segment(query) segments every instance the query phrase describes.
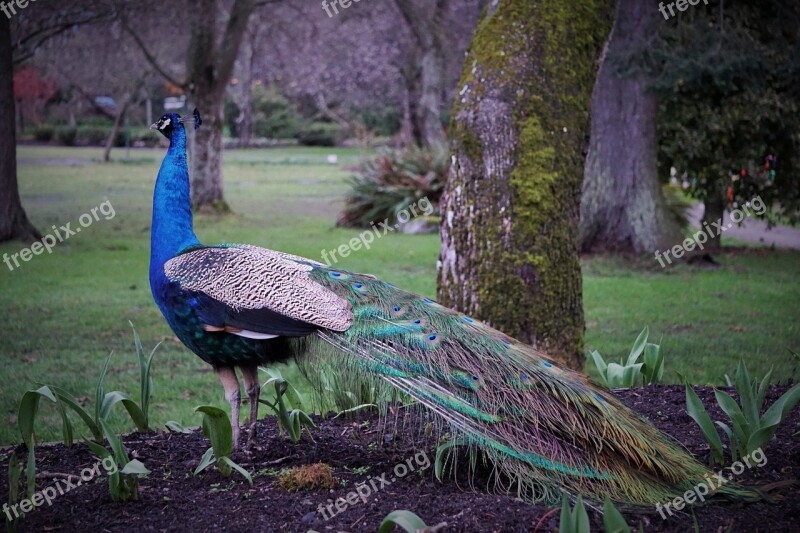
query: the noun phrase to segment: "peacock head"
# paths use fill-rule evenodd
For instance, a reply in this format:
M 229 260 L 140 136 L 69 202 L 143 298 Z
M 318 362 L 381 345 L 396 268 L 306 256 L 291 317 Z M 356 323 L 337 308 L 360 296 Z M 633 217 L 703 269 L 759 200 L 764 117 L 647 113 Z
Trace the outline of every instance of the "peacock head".
M 166 113 L 159 120 L 150 126 L 151 129 L 155 129 L 162 133 L 167 139 L 172 139 L 172 134 L 175 128 L 183 125 L 184 121 L 190 117 L 182 117 L 175 113 Z M 197 109 L 195 108 L 192 116 L 194 120 L 194 129 L 197 130 L 203 122 Z

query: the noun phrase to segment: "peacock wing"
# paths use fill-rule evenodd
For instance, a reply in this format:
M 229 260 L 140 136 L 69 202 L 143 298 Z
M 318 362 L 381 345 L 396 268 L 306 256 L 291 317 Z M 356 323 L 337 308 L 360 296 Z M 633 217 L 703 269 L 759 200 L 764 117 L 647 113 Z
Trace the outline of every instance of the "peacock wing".
M 319 328 L 340 332 L 346 331 L 352 325 L 353 317 L 349 302 L 329 289 L 313 280 L 309 274 L 313 269 L 322 265 L 311 260 L 250 245 L 226 245 L 188 249 L 167 262 L 164 267 L 167 278 L 192 296 L 191 303 L 209 328 L 221 328 L 235 333 L 250 332 L 243 335 L 258 338 L 259 334 L 267 336 L 280 335 L 296 336 L 309 334 Z

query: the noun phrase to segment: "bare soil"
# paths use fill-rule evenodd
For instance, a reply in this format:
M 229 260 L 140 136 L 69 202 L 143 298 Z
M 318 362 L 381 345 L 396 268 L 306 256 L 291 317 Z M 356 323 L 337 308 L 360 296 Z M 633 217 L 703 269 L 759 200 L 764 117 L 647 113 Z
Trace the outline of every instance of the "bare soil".
M 225 478 L 212 467 L 196 477 L 192 473 L 209 444 L 198 429 L 191 434 L 172 434 L 166 431 L 149 434 L 131 434 L 124 439 L 127 449 L 153 472 L 140 482 L 140 501 L 115 504 L 110 497 L 105 476 L 80 486 L 29 513 L 19 524 L 20 531 L 265 531 L 373 532 L 388 513 L 399 508 L 415 511 L 429 525 L 446 524 L 441 531 L 558 531 L 559 513 L 544 506 L 529 504 L 489 490 L 486 472 L 479 472 L 471 484 L 463 476 L 440 483 L 434 477 L 435 440 L 421 436 L 417 428 L 426 421 L 391 415 L 382 421 L 377 415 L 363 414 L 355 418 L 315 417 L 319 427 L 295 445 L 278 434 L 276 419 L 268 417 L 259 422 L 257 442 L 250 454 L 240 452 L 233 458 L 254 475 L 252 488 L 240 475 Z M 641 523 L 646 531 L 683 532 L 698 531 L 777 532 L 800 531 L 800 499 L 796 486 L 779 492 L 777 503 L 738 504 L 722 502 L 663 519 L 655 511 L 624 514 L 634 529 Z M 686 413 L 683 387 L 676 386 L 654 386 L 617 392 L 624 402 L 674 438 L 701 460 L 707 460 L 708 447 L 695 424 Z M 758 485 L 795 478 L 800 474 L 800 446 L 794 434 L 800 430 L 800 410 L 795 410 L 779 429 L 775 438 L 765 450 L 766 465 L 746 470 L 735 479 L 741 483 Z M 62 444 L 37 448 L 38 471 L 47 475 L 36 483 L 39 490 L 56 482 L 53 473 L 77 475 L 98 461 L 84 444 L 67 449 Z M 334 488 L 291 492 L 278 488 L 277 480 L 282 469 L 320 462 L 331 466 L 338 485 Z M 697 390 L 714 419 L 724 420 L 713 399 L 712 388 Z M 7 502 L 7 452 L 0 463 L 0 502 Z M 335 503 L 361 487 L 370 487 L 371 494 L 361 501 Z M 602 531 L 602 517 L 590 510 L 593 531 Z M 787 387 L 772 386 L 767 403 L 774 401 Z M 15 450 L 23 464 L 27 455 L 22 445 Z

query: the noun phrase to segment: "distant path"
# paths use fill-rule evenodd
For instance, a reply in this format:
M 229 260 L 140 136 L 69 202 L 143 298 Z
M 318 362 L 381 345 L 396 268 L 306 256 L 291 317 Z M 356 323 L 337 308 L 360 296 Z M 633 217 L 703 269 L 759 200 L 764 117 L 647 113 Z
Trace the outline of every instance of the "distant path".
M 767 230 L 767 222 L 750 217 L 746 217 L 740 226 L 730 220 L 729 214 L 725 211 L 724 218 L 724 226 L 730 226 L 722 235 L 740 239 L 745 241 L 762 244 L 767 246 L 774 245 L 775 247 L 795 249 L 800 250 L 800 229 L 779 225 Z M 699 228 L 704 210 L 702 203 L 698 203 L 689 209 L 688 214 L 689 221 L 692 226 Z

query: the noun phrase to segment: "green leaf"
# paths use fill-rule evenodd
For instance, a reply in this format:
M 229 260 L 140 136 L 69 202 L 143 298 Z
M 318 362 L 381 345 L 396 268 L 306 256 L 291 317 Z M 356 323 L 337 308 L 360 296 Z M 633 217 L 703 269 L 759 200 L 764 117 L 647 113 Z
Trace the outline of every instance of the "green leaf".
M 590 527 L 589 518 L 581 495 L 578 495 L 575 506 L 573 510 L 573 523 L 575 524 L 577 533 L 590 533 Z
M 715 461 L 721 464 L 724 457 L 722 443 L 715 427 L 700 399 L 691 387 L 687 384 L 685 387 L 686 391 L 686 396 L 687 412 L 695 421 L 701 429 L 706 439 L 710 446 L 712 462 Z
M 213 448 L 209 448 L 203 455 L 199 464 L 195 470 L 194 475 L 198 474 L 216 462 L 216 460 L 214 456 L 214 452 Z
M 145 476 L 151 473 L 145 466 L 145 465 L 136 459 L 133 459 L 127 463 L 121 471 L 122 475 L 134 475 Z
M 630 366 L 636 363 L 636 362 L 643 351 L 649 334 L 649 328 L 645 327 L 639 335 L 635 341 L 632 348 L 627 360 L 626 366 Z
M 657 383 L 660 381 L 663 375 L 663 366 L 664 358 L 659 345 L 649 343 L 645 345 L 644 354 L 644 366 L 642 367 L 643 379 L 644 384 Z
M 739 442 L 746 443 L 752 430 L 743 413 L 732 397 L 723 391 L 715 390 L 715 397 L 718 404 L 731 420 L 734 432 Z
M 641 370 L 644 363 L 639 363 L 624 367 L 623 376 L 623 387 L 627 388 L 631 388 L 636 386 L 641 375 Z
M 219 461 L 221 463 L 225 463 L 229 467 L 234 470 L 240 473 L 249 483 L 252 487 L 253 483 L 252 478 L 249 472 L 247 471 L 228 457 L 221 457 Z
M 631 530 L 626 521 L 622 515 L 606 495 L 604 502 L 604 511 L 603 522 L 606 533 L 631 533 Z
M 756 405 L 759 412 L 763 406 L 766 393 L 768 389 L 770 380 L 774 367 L 771 367 L 767 373 L 762 380 L 757 392 Z
M 453 439 L 437 447 L 434 465 L 434 473 L 437 480 L 442 481 L 443 477 L 444 469 L 446 465 L 446 458 L 449 457 L 450 450 L 459 446 L 467 445 L 463 439 Z
M 366 403 L 368 404 L 363 404 L 338 412 L 334 417 L 334 419 L 339 417 L 339 416 L 348 414 L 352 413 L 371 408 L 377 409 L 379 405 L 372 403 Z
M 759 409 L 756 403 L 756 395 L 754 390 L 754 383 L 750 378 L 749 373 L 744 362 L 740 359 L 735 378 L 736 390 L 739 396 L 742 412 L 748 424 L 754 428 L 758 427 L 759 421 Z
M 428 527 L 422 519 L 412 512 L 405 510 L 396 510 L 387 515 L 381 523 L 376 533 L 391 533 L 396 525 L 408 533 L 414 533 L 426 530 Z
M 609 363 L 607 369 L 607 381 L 609 388 L 620 388 L 624 387 L 624 374 L 625 368 L 619 364 L 615 363 Z
M 139 406 L 124 393 L 117 391 L 107 393 L 104 397 L 101 408 L 101 420 L 107 420 L 112 409 L 116 404 L 121 402 L 139 431 L 143 433 L 148 432 L 148 427 L 146 418 Z
M 33 447 L 35 419 L 38 413 L 40 397 L 46 398 L 54 403 L 58 402 L 48 386 L 43 386 L 38 389 L 25 392 L 20 402 L 17 422 L 23 441 L 29 449 Z
M 124 465 L 131 461 L 126 450 L 119 436 L 113 432 L 108 424 L 105 420 L 100 420 L 100 424 L 103 430 L 104 435 L 112 450 L 115 460 L 118 465 Z
M 759 448 L 763 448 L 771 439 L 782 421 L 794 408 L 800 400 L 800 384 L 797 384 L 787 391 L 769 407 L 759 422 L 760 428 L 752 434 L 746 443 L 746 450 L 748 454 Z
M 731 454 L 731 460 L 735 462 L 738 458 L 738 454 L 740 445 L 739 440 L 733 430 L 726 424 L 720 421 L 715 421 L 715 424 L 723 430 L 727 436 L 729 440 L 729 447 Z
M 95 393 L 95 422 L 99 425 L 102 418 L 102 408 L 105 396 L 104 389 L 104 380 L 107 374 L 109 364 L 111 358 L 111 354 L 109 354 L 105 361 L 104 365 L 97 383 Z
M 29 500 L 33 500 L 36 490 L 36 471 L 35 448 L 32 444 L 28 450 L 28 457 L 26 469 L 27 496 Z
M 175 421 L 169 421 L 164 424 L 170 431 L 177 433 L 187 434 L 191 434 L 193 432 L 179 423 Z
M 80 404 L 77 399 L 65 390 L 55 386 L 49 386 L 59 400 L 61 402 L 74 411 L 82 420 L 91 432 L 95 441 L 103 441 L 103 436 L 102 431 L 95 421 L 95 420 Z
M 217 458 L 230 456 L 232 449 L 232 428 L 230 420 L 227 414 L 223 410 L 213 406 L 199 406 L 194 410 L 203 414 L 203 428 L 204 432 L 211 442 L 214 454 Z
M 601 382 L 607 387 L 610 387 L 606 376 L 607 370 L 607 365 L 606 363 L 598 351 L 594 350 L 589 354 L 592 359 L 598 372 L 598 376 Z

